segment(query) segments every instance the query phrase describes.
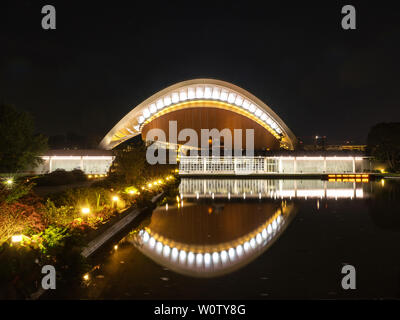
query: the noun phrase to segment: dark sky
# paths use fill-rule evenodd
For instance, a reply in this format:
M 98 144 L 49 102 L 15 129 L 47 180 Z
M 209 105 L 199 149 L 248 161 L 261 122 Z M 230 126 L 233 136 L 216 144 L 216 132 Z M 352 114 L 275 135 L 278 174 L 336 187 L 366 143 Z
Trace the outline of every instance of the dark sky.
M 231 82 L 251 92 L 270 106 L 286 123 L 296 135 L 307 140 L 317 134 L 327 136 L 330 144 L 348 139 L 363 143 L 370 127 L 378 122 L 400 121 L 399 95 L 400 91 L 400 11 L 390 2 L 379 1 L 363 2 L 322 1 L 318 3 L 303 1 L 281 1 L 248 2 L 166 1 L 154 2 L 84 1 L 16 1 L 0 1 L 0 100 L 31 112 L 35 117 L 38 130 L 49 135 L 68 132 L 104 135 L 132 108 L 151 95 L 167 86 L 183 80 L 202 77 L 214 78 Z M 341 7 L 349 3 L 354 4 L 357 11 L 357 30 L 342 30 L 341 25 Z M 41 6 L 52 3 L 57 9 L 57 30 L 43 30 L 41 26 Z

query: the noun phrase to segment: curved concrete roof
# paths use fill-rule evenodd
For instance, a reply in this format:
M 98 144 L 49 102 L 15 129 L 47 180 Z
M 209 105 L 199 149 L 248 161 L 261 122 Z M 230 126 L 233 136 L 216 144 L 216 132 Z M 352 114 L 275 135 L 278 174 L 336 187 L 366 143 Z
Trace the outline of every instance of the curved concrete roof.
M 273 110 L 259 99 L 247 91 L 235 85 L 224 81 L 212 79 L 194 79 L 177 83 L 162 90 L 153 95 L 135 107 L 110 130 L 100 143 L 100 147 L 108 150 L 112 149 L 121 143 L 141 133 L 143 126 L 162 115 L 180 109 L 189 108 L 193 107 L 190 102 L 201 102 L 208 103 L 213 107 L 230 110 L 246 116 L 261 125 L 279 140 L 283 148 L 293 150 L 297 142 L 296 138 L 292 132 Z

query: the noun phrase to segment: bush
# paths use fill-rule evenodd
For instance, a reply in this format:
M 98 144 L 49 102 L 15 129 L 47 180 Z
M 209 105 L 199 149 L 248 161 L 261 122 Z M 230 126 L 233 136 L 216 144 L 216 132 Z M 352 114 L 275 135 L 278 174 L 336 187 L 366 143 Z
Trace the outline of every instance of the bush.
M 77 169 L 70 171 L 66 171 L 62 169 L 58 169 L 50 173 L 42 176 L 36 179 L 36 184 L 39 186 L 54 186 L 70 184 L 74 183 L 87 181 L 87 178 L 85 174 L 82 170 Z

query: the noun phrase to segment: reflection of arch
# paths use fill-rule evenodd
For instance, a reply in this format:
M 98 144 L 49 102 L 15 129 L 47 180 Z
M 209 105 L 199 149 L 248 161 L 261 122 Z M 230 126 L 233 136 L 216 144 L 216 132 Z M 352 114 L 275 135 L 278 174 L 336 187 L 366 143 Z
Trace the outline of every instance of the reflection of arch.
M 198 277 L 210 277 L 219 276 L 231 272 L 240 268 L 252 261 L 268 249 L 286 228 L 293 217 L 296 210 L 293 204 L 289 204 L 277 209 L 273 215 L 261 225 L 254 230 L 245 235 L 231 241 L 217 244 L 207 245 L 196 245 L 174 241 L 159 234 L 153 232 L 148 228 L 141 230 L 137 236 L 140 244 L 139 248 L 143 253 L 162 265 L 166 265 L 170 269 L 180 273 Z
M 296 144 L 296 139 L 292 132 L 273 110 L 260 100 L 250 93 L 243 89 L 227 82 L 211 79 L 196 79 L 182 82 L 181 82 L 166 88 L 155 94 L 134 108 L 111 129 L 100 143 L 100 147 L 107 149 L 111 149 L 123 142 L 141 133 L 145 125 L 166 114 L 180 110 L 191 108 L 214 108 L 228 110 L 240 115 L 245 116 L 264 128 L 274 137 L 278 140 L 283 148 L 289 149 L 293 150 Z

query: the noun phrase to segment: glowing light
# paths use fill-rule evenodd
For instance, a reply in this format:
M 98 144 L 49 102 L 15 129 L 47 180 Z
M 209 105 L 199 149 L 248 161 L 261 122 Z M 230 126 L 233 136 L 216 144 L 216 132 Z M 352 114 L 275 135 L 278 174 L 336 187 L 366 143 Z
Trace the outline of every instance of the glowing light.
M 265 228 L 263 229 L 261 234 L 264 239 L 268 238 L 267 237 L 267 231 Z
M 241 256 L 243 253 L 243 247 L 240 245 L 239 244 L 236 248 L 236 252 L 238 256 Z
M 253 237 L 250 241 L 250 246 L 253 248 L 257 247 L 256 246 L 256 242 L 254 238 Z
M 218 100 L 219 100 L 220 96 L 220 89 L 216 87 L 213 89 L 212 98 Z
M 218 252 L 214 252 L 212 255 L 213 263 L 216 264 L 219 262 L 219 256 Z
M 118 245 L 115 245 L 114 248 L 114 250 L 118 250 Z
M 157 253 L 161 253 L 163 248 L 163 244 L 162 243 L 158 241 L 156 245 L 156 249 Z
M 228 103 L 233 103 L 235 100 L 236 96 L 237 95 L 233 93 L 229 93 L 228 99 Z
M 236 105 L 241 106 L 242 106 L 243 100 L 243 98 L 241 96 L 237 95 L 235 102 Z
M 243 244 L 244 250 L 245 251 L 247 252 L 250 248 L 250 245 L 248 241 L 247 241 Z
M 223 252 L 222 250 L 220 254 L 221 260 L 221 262 L 224 263 L 227 261 L 228 255 L 226 251 L 224 249 Z
M 170 96 L 166 96 L 165 98 L 164 96 L 164 104 L 165 106 L 169 106 L 171 103 L 171 97 Z
M 11 242 L 17 243 L 22 241 L 23 239 L 23 235 L 13 235 L 11 239 L 13 241 Z
M 196 263 L 197 265 L 201 265 L 203 261 L 203 255 L 202 253 L 198 253 L 196 256 Z
M 258 233 L 256 237 L 256 242 L 259 244 L 263 243 L 262 242 L 262 237 L 260 233 Z
M 149 183 L 148 186 L 150 189 L 152 187 L 152 183 Z
M 173 260 L 176 260 L 179 254 L 178 251 L 178 249 L 174 247 L 171 252 L 171 256 Z
M 165 245 L 163 251 L 164 256 L 167 257 L 170 255 L 170 251 L 171 251 L 170 247 L 167 245 Z
M 154 247 L 156 243 L 156 241 L 154 237 L 151 237 L 149 241 L 149 244 L 151 248 L 155 248 Z
M 221 91 L 220 100 L 225 101 L 227 100 L 228 96 L 228 92 L 225 90 L 223 90 Z
M 185 251 L 183 250 L 181 250 L 179 254 L 179 259 L 182 264 L 185 260 L 186 258 L 186 256 L 187 256 Z
M 153 114 L 157 112 L 157 108 L 155 104 L 154 103 L 150 105 L 150 112 Z
M 87 281 L 89 280 L 89 274 L 85 274 L 83 277 L 84 280 Z
M 187 257 L 188 263 L 188 264 L 192 264 L 194 262 L 195 256 L 193 252 L 189 252 Z
M 119 197 L 118 196 L 114 196 L 113 195 L 112 200 L 115 202 L 119 200 Z
M 157 109 L 159 110 L 163 108 L 164 107 L 164 103 L 162 99 L 159 99 L 156 103 Z
M 189 87 L 188 90 L 188 99 L 195 99 L 195 92 L 194 88 Z
M 7 185 L 12 185 L 13 183 L 13 179 L 9 178 L 11 179 L 7 179 L 6 182 Z
M 85 207 L 81 208 L 82 215 L 83 214 L 89 214 L 90 212 L 90 208 L 86 207 Z
M 202 87 L 197 87 L 196 90 L 196 98 L 200 99 L 203 98 L 204 94 L 203 89 Z
M 145 119 L 149 117 L 150 117 L 150 112 L 146 107 L 143 111 L 143 115 Z
M 381 182 L 382 188 L 385 184 L 385 180 L 383 179 L 382 178 Z
M 146 230 L 143 234 L 143 241 L 145 244 L 148 240 L 149 241 L 150 236 Z M 152 239 L 154 239 L 153 237 Z
M 231 260 L 234 260 L 235 256 L 235 250 L 232 248 L 231 247 L 228 251 L 229 257 Z
M 274 231 L 277 227 L 277 226 L 275 219 L 272 223 L 272 227 Z

